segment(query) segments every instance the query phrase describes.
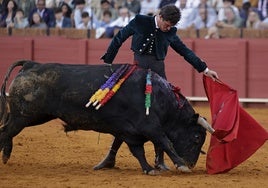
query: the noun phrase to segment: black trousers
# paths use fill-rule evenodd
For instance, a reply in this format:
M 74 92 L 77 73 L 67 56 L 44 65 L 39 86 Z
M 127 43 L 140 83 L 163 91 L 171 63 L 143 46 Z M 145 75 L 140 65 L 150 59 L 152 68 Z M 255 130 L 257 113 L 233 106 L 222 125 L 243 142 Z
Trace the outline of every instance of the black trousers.
M 149 55 L 134 53 L 134 62 L 136 62 L 139 67 L 146 69 L 150 69 L 154 72 L 155 72 L 165 79 L 166 79 L 165 67 L 164 62 L 163 60 L 157 60 L 155 56 L 153 55 Z

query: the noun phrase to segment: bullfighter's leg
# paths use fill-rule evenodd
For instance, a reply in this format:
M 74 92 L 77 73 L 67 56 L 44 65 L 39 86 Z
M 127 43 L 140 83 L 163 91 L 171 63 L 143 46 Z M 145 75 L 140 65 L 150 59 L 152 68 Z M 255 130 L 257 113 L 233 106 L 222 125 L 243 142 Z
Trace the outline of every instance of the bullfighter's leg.
M 104 168 L 112 168 L 116 165 L 115 164 L 116 155 L 119 149 L 123 142 L 121 139 L 115 137 L 111 147 L 108 153 L 104 159 L 97 165 L 92 169 L 97 170 Z
M 156 170 L 148 164 L 147 159 L 146 161 L 145 153 L 143 145 L 128 145 L 129 148 L 131 152 L 138 160 L 141 166 L 143 171 L 145 174 L 154 175 L 158 174 Z

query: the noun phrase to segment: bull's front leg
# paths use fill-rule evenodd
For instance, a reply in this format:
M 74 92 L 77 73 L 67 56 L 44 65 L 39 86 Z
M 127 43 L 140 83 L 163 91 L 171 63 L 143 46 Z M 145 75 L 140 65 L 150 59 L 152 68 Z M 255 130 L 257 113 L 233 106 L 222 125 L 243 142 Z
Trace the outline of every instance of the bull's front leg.
M 176 152 L 174 148 L 172 143 L 165 134 L 159 135 L 161 134 L 156 134 L 158 135 L 154 135 L 151 140 L 152 140 L 156 148 L 157 147 L 162 148 L 167 154 L 173 162 L 175 166 L 179 171 L 187 173 L 192 172 L 188 167 L 185 162 Z
M 158 174 L 156 170 L 155 172 L 155 169 L 149 165 L 146 159 L 145 154 L 144 148 L 143 145 L 129 145 L 128 143 L 128 146 L 131 152 L 138 160 L 141 166 L 144 173 L 150 175 L 154 175 Z
M 169 170 L 169 168 L 164 162 L 164 152 L 162 148 L 155 145 L 154 144 L 155 154 L 155 168 L 161 170 L 165 171 L 168 170 Z

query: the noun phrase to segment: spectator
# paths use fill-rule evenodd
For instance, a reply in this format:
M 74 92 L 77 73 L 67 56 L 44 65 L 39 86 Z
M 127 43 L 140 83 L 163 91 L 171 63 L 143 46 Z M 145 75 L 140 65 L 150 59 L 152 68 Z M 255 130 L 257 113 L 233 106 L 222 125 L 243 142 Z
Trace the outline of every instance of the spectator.
M 260 24 L 261 22 L 260 17 L 258 13 L 252 10 L 251 10 L 248 15 L 248 17 L 246 21 L 246 28 L 255 29 L 260 29 Z
M 260 11 L 256 8 L 251 6 L 251 2 L 248 0 L 244 0 L 242 7 L 242 9 L 240 11 L 240 17 L 242 18 L 243 22 L 243 27 L 246 27 L 246 22 L 248 18 L 248 15 L 251 10 L 253 10 L 259 14 L 260 19 L 262 19 L 262 16 Z
M 109 26 L 109 25 L 112 21 L 112 13 L 108 10 L 107 10 L 103 12 L 102 19 L 98 22 L 97 27 L 97 28 L 101 27 L 105 28 Z
M 86 6 L 86 4 L 85 0 L 77 0 L 75 1 L 74 18 L 74 24 L 75 28 L 79 28 L 77 27 L 82 23 L 83 23 L 82 17 L 82 13 L 84 12 L 88 12 L 88 14 L 93 20 L 94 18 L 92 17 L 93 13 L 90 7 L 88 6 Z
M 258 6 L 258 4 L 259 0 L 249 0 L 251 4 L 252 7 L 257 8 Z M 244 0 L 242 1 L 246 1 L 248 0 Z
M 1 18 L 3 11 L 4 8 L 3 1 L 0 0 L 0 18 Z
M 159 7 L 158 8 L 160 9 L 164 6 L 170 4 L 175 4 L 177 0 L 160 0 Z
M 262 20 L 266 18 L 268 15 L 268 0 L 259 0 L 258 3 L 258 9 L 261 13 L 262 17 L 261 18 Z
M 231 7 L 233 10 L 236 16 L 240 16 L 239 11 L 239 10 L 234 4 L 235 0 L 223 0 L 223 7 L 219 9 L 218 16 L 218 20 L 220 21 L 224 21 L 222 20 L 226 19 L 225 14 L 225 9 Z
M 112 21 L 106 29 L 106 37 L 111 38 L 114 36 L 114 31 L 117 27 L 119 29 L 124 27 L 129 23 L 132 18 L 133 20 L 133 18 L 130 14 L 128 9 L 125 7 L 121 7 L 119 10 L 119 16 L 116 20 Z
M 37 5 L 36 5 L 37 7 L 32 10 L 29 15 L 29 23 L 32 23 L 33 14 L 37 12 L 41 17 L 44 22 L 45 22 L 48 27 L 55 27 L 55 18 L 54 11 L 52 9 L 48 8 L 46 8 L 45 4 L 45 0 L 37 0 Z
M 213 26 L 209 28 L 208 27 L 208 31 L 206 37 L 205 35 L 205 39 L 220 39 L 221 37 L 219 33 L 219 31 L 218 27 L 214 26 Z
M 141 7 L 141 5 L 140 0 L 125 0 L 123 4 L 123 7 L 127 7 L 131 14 L 135 15 L 140 13 Z
M 82 23 L 80 23 L 77 27 L 77 29 L 95 29 L 96 27 L 96 26 L 92 21 L 91 17 L 88 12 L 83 12 L 82 15 Z
M 248 16 L 251 6 L 251 3 L 249 1 L 245 1 L 243 4 L 241 9 L 240 10 L 240 17 L 242 18 L 243 22 L 243 27 L 246 27 L 246 23 Z
M 210 3 L 211 1 L 211 5 L 215 10 L 217 14 L 218 14 L 218 13 L 221 7 L 222 9 L 223 5 L 223 0 L 211 0 Z
M 73 0 L 60 0 L 59 4 L 58 2 L 58 7 L 62 7 L 63 4 L 67 4 L 71 9 L 72 10 L 74 10 L 75 6 L 75 1 Z
M 9 0 L 5 6 L 1 17 L 0 24 L 1 27 L 12 27 L 14 23 L 14 18 L 16 13 L 17 7 L 18 9 L 16 2 L 13 0 Z
M 45 0 L 45 7 L 52 9 L 54 9 L 56 6 L 56 0 Z
M 31 11 L 32 10 L 37 7 L 36 6 L 35 0 L 15 0 L 19 8 L 21 8 L 23 10 L 24 14 L 25 17 L 28 18 L 29 14 Z
M 224 19 L 223 21 L 219 21 L 216 23 L 216 27 L 217 26 L 221 28 L 241 28 L 243 23 L 242 18 L 241 20 L 240 16 L 237 16 L 232 7 L 228 7 L 224 9 L 224 11 L 225 15 L 224 15 L 226 19 Z
M 64 3 L 61 3 L 59 7 L 61 8 L 63 16 L 67 18 L 70 18 L 71 20 L 72 16 L 72 12 L 73 13 L 72 9 L 67 3 L 63 2 Z
M 158 10 L 159 4 L 160 3 L 159 0 L 142 0 L 141 3 L 141 7 L 140 14 L 143 15 L 152 15 L 156 14 L 157 10 Z
M 186 6 L 191 8 L 195 8 L 199 5 L 200 1 L 201 0 L 187 0 L 187 5 Z M 177 0 L 179 1 L 181 0 Z
M 35 12 L 32 14 L 31 23 L 30 21 L 30 26 L 31 28 L 35 28 L 46 29 L 48 27 L 46 23 L 42 20 L 42 18 L 39 13 Z
M 71 28 L 72 26 L 72 24 L 71 19 L 64 16 L 63 15 L 62 10 L 59 6 L 59 8 L 56 8 L 55 11 L 55 17 L 56 23 L 55 27 L 58 28 Z
M 0 19 L 2 14 L 4 10 L 4 9 L 6 6 L 9 0 L 0 0 Z
M 179 8 L 181 11 L 181 18 L 177 25 L 175 26 L 179 29 L 186 29 L 191 26 L 192 26 L 194 20 L 196 16 L 196 13 L 194 8 L 190 6 L 187 0 L 178 0 L 175 4 L 175 6 Z
M 212 7 L 208 7 L 208 5 L 206 4 L 200 4 L 198 8 L 196 8 L 197 14 L 197 15 L 193 22 L 193 27 L 194 25 L 195 29 L 209 28 L 213 26 L 217 21 L 217 16 L 215 11 Z
M 112 15 L 110 11 L 108 10 L 107 10 L 103 12 L 102 20 L 99 21 L 97 26 L 96 29 L 96 38 L 98 39 L 104 37 L 104 35 L 106 31 L 106 29 L 112 21 Z
M 24 14 L 24 11 L 23 10 L 19 8 L 18 10 L 17 8 L 16 14 L 14 20 L 14 28 L 22 29 L 23 28 L 29 27 L 29 23 L 27 18 Z
M 101 20 L 102 18 L 103 12 L 107 10 L 109 10 L 111 12 L 112 16 L 112 18 L 113 20 L 117 18 L 118 17 L 117 10 L 113 8 L 109 1 L 107 0 L 101 0 L 100 3 L 100 8 L 96 11 L 96 15 L 95 15 L 97 20 Z
M 264 19 L 260 24 L 260 29 L 268 29 L 268 17 Z

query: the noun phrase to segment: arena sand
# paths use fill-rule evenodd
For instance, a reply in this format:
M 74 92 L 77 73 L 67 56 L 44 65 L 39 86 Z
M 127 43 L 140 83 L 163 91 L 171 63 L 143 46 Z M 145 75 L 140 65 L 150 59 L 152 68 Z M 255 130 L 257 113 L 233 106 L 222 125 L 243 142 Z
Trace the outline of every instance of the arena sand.
M 49 188 L 58 187 L 62 188 L 99 187 L 120 188 L 118 187 L 145 188 L 153 187 L 170 188 L 218 188 L 222 187 L 229 188 L 264 188 L 268 187 L 268 142 L 265 143 L 258 151 L 242 164 L 225 174 L 207 175 L 205 165 L 206 155 L 201 155 L 196 166 L 191 174 L 182 174 L 176 171 L 169 158 L 165 155 L 165 160 L 171 170 L 167 172 L 163 172 L 157 176 L 152 176 L 144 175 L 138 162 L 132 155 L 125 144 L 120 149 L 117 158 L 116 168 L 96 171 L 93 170 L 93 166 L 97 164 L 106 154 L 112 141 L 112 135 L 101 134 L 91 131 L 78 131 L 65 134 L 58 120 L 53 120 L 43 125 L 27 128 L 14 138 L 14 145 L 12 155 L 7 165 L 0 164 L 0 188 L 19 188 L 30 187 Z M 250 114 L 268 131 L 268 108 L 246 108 L 246 111 Z M 150 164 L 153 164 L 154 158 L 154 151 L 151 143 L 147 142 L 145 146 L 146 151 L 146 155 Z M 207 118 L 210 123 L 210 112 L 208 107 L 204 106 L 199 107 L 194 106 L 196 111 Z M 209 144 L 210 137 L 209 135 L 203 147 L 203 151 L 207 151 Z

